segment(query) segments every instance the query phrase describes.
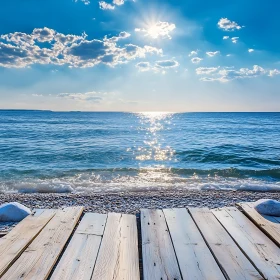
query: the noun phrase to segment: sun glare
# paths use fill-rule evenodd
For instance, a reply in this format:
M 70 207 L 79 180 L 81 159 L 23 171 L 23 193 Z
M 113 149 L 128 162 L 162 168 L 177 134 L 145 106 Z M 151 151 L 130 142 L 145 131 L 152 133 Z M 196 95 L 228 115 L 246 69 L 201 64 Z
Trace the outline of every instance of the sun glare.
M 161 30 L 157 24 L 152 24 L 154 25 L 149 26 L 147 30 L 148 35 L 155 39 L 158 38 L 161 32 Z

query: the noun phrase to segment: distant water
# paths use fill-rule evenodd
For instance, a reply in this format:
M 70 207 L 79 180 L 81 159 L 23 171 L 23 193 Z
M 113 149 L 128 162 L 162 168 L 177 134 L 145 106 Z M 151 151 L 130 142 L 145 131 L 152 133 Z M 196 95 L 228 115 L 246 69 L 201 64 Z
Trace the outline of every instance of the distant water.
M 266 191 L 271 190 L 280 190 L 280 113 L 109 113 L 105 113 L 18 111 L 0 111 L 0 192 L 92 192 L 134 190 L 181 189 L 225 189 Z

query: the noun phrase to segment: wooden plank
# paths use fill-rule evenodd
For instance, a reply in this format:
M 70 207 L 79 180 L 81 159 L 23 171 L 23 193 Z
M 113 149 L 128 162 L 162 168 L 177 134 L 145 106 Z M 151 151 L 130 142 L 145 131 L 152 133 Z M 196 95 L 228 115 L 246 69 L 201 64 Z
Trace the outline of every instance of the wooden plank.
M 169 232 L 168 230 L 163 212 L 160 210 L 153 210 L 145 209 L 141 211 L 141 222 L 142 244 L 143 264 L 143 268 L 144 280 L 182 280 L 181 274 L 179 268 Z
M 280 246 L 280 224 L 277 219 L 277 217 L 262 215 L 257 212 L 254 208 L 253 203 L 242 203 L 238 204 L 243 210 L 248 217 L 263 231 L 279 246 Z
M 201 235 L 198 229 L 190 215 L 184 207 L 180 209 L 167 209 L 163 210 L 172 240 L 182 276 L 184 280 L 187 279 L 191 280 L 196 279 L 202 279 L 214 280 L 225 279 L 219 267 Z
M 105 230 L 96 262 L 93 274 L 91 279 L 96 280 L 136 280 L 140 279 L 139 266 L 138 247 L 137 234 L 136 217 L 132 215 L 109 213 L 107 219 Z
M 0 276 L 2 276 L 5 272 L 21 254 L 52 218 L 55 214 L 55 212 L 51 210 L 45 210 L 35 215 L 29 215 L 19 223 L 8 233 L 4 237 L 0 239 Z
M 50 273 L 66 243 L 83 211 L 83 207 L 70 207 L 62 210 L 58 210 L 56 214 L 27 248 L 3 276 L 0 280 L 21 279 L 29 280 L 27 279 L 38 279 L 42 280 L 47 278 Z
M 105 226 L 107 217 L 108 216 L 104 214 L 86 213 L 81 221 L 70 242 L 67 248 L 57 266 L 54 271 L 51 278 L 53 280 L 89 280 L 91 277 L 97 256 Z
M 190 213 L 209 247 L 227 278 L 233 280 L 249 280 L 264 279 L 253 266 L 250 262 L 238 247 L 234 241 L 208 208 L 189 208 Z
M 76 231 L 75 230 L 76 233 L 89 234 L 101 236 L 103 235 L 104 230 L 107 218 L 107 214 L 87 213 L 86 213 L 80 223 Z
M 212 211 L 217 218 L 226 229 L 235 241 L 246 256 L 250 259 L 253 264 L 262 275 L 267 279 L 280 279 L 280 248 L 261 231 L 243 214 L 235 207 L 227 207 L 229 208 L 216 209 Z

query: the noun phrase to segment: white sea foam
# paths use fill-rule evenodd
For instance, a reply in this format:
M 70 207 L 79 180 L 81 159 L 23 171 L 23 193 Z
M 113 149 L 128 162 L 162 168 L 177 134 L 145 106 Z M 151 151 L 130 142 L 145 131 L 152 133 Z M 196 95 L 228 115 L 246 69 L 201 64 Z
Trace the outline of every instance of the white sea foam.
M 73 192 L 77 193 L 92 192 L 123 191 L 164 190 L 162 189 L 175 190 L 195 190 L 228 190 L 251 191 L 280 191 L 280 182 L 270 181 L 253 178 L 242 178 L 215 176 L 196 175 L 188 176 L 183 176 L 158 169 L 147 169 L 141 172 L 133 171 L 126 173 L 109 171 L 99 172 L 84 172 L 58 178 L 46 179 L 25 178 L 20 181 L 2 181 L 0 184 L 0 192 L 17 192 L 62 193 Z

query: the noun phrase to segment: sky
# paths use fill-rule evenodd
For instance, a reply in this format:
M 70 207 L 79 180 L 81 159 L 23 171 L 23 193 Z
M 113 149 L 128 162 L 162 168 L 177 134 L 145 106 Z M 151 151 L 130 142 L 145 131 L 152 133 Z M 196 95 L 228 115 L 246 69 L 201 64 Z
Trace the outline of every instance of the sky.
M 279 16 L 280 2 L 275 0 L 212 0 L 107 0 L 103 1 L 91 0 L 50 0 L 46 1 L 30 0 L 0 1 L 0 109 L 35 109 L 61 111 L 177 111 L 181 112 L 204 111 L 280 111 L 280 21 Z

